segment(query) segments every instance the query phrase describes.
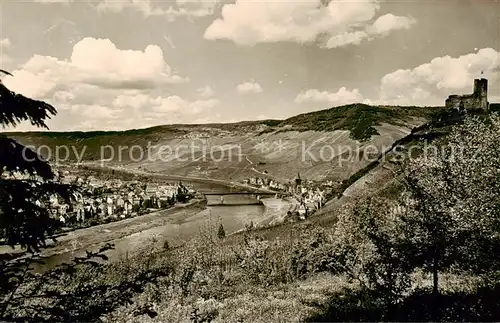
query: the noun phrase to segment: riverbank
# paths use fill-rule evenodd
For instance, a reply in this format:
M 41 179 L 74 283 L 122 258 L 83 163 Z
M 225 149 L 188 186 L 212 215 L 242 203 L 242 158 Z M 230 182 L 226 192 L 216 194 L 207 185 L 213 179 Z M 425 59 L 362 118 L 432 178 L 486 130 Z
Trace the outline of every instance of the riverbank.
M 60 257 L 65 259 L 75 256 L 80 256 L 85 254 L 85 250 L 95 250 L 106 244 L 147 230 L 153 228 L 171 223 L 178 223 L 207 208 L 203 200 L 196 199 L 184 204 L 179 204 L 171 208 L 135 217 L 75 230 L 68 231 L 56 237 L 56 241 L 51 240 L 47 240 L 47 247 L 41 250 L 40 257 L 45 259 L 55 256 L 69 253 L 69 257 Z M 0 246 L 0 254 L 14 254 L 23 252 L 19 245 L 13 249 L 9 246 Z M 58 265 L 54 263 L 51 265 Z
M 49 256 L 64 251 L 69 251 L 76 248 L 86 248 L 91 247 L 96 244 L 104 243 L 137 233 L 154 227 L 180 221 L 195 213 L 199 212 L 205 208 L 205 206 L 202 200 L 193 200 L 187 203 L 178 204 L 171 208 L 147 214 L 132 218 L 72 231 L 65 235 L 57 239 L 50 251 L 47 249 L 42 252 L 42 256 Z
M 284 223 L 288 212 L 294 212 L 299 205 L 292 199 L 287 198 L 283 199 L 271 198 L 265 198 L 261 200 L 263 205 L 265 209 L 264 211 L 263 218 L 259 221 L 251 223 L 254 229 L 261 229 L 279 225 Z M 231 234 L 232 235 L 236 235 L 244 232 L 247 228 L 243 228 Z
M 33 265 L 35 271 L 44 271 L 70 261 L 75 257 L 85 256 L 86 251 L 96 251 L 108 243 L 114 244 L 114 249 L 105 253 L 112 262 L 124 256 L 130 256 L 146 245 L 156 245 L 161 246 L 166 243 L 171 247 L 182 245 L 197 235 L 203 227 L 212 223 L 223 223 L 227 234 L 231 235 L 245 230 L 247 225 L 252 224 L 254 228 L 260 228 L 278 225 L 284 221 L 288 211 L 293 211 L 297 205 L 288 199 L 264 198 L 261 205 L 251 205 L 224 207 L 215 206 L 211 207 L 207 206 L 206 200 L 198 199 L 185 204 L 179 204 L 171 208 L 132 218 L 124 219 L 114 222 L 68 231 L 57 237 L 55 242 L 51 240 L 47 242 L 47 248 L 42 249 L 40 256 L 45 263 L 40 265 Z M 0 253 L 16 253 L 24 251 L 19 247 L 13 249 L 7 246 L 1 246 Z
M 261 226 L 273 226 L 281 224 L 285 221 L 287 216 L 288 212 L 294 213 L 298 207 L 298 202 L 294 199 L 286 198 L 284 199 L 279 199 L 278 205 L 274 204 L 269 205 L 269 203 L 277 203 L 273 200 L 277 199 L 264 199 L 263 201 L 265 205 L 269 210 L 268 212 L 275 212 L 268 215 L 269 219 L 269 223 L 262 223 Z M 276 208 L 277 206 L 278 210 L 272 211 L 272 208 Z

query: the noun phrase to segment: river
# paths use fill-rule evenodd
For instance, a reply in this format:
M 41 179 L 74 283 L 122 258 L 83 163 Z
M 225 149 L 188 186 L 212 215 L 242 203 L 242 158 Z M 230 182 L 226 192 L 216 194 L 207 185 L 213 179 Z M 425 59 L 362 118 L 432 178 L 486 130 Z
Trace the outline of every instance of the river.
M 180 244 L 194 237 L 201 230 L 210 226 L 215 231 L 220 223 L 223 224 L 226 234 L 230 234 L 243 229 L 251 222 L 255 225 L 263 224 L 269 225 L 283 217 L 290 208 L 290 203 L 281 199 L 267 198 L 262 200 L 266 205 L 210 206 L 203 209 L 195 205 L 168 210 L 102 225 L 73 231 L 62 237 L 49 248 L 43 251 L 44 264 L 33 264 L 34 271 L 43 271 L 54 267 L 64 262 L 68 262 L 76 256 L 84 256 L 86 250 L 95 251 L 106 243 L 114 244 L 114 249 L 105 253 L 111 260 L 116 260 L 128 253 L 133 253 L 146 246 L 156 244 L 162 247 L 166 239 L 171 246 Z

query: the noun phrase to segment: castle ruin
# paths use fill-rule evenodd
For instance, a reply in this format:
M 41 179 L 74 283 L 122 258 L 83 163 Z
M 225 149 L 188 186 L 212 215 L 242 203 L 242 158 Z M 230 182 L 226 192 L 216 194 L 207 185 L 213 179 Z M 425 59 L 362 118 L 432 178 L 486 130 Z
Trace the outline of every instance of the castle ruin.
M 486 112 L 489 111 L 489 104 L 487 98 L 488 80 L 483 78 L 479 79 L 474 79 L 474 90 L 473 94 L 467 95 L 450 95 L 448 99 L 444 102 L 447 109 L 454 108 L 461 111 L 464 110 L 481 110 Z

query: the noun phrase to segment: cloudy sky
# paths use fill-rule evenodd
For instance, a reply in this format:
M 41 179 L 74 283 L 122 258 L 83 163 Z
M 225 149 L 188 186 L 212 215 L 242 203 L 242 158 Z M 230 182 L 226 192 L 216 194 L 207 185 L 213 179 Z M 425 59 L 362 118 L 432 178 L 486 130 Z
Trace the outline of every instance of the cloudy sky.
M 12 90 L 53 104 L 60 113 L 49 122 L 50 130 L 126 129 L 173 123 L 204 123 L 287 117 L 301 113 L 357 102 L 398 105 L 442 105 L 448 94 L 472 93 L 472 80 L 483 73 L 490 81 L 490 101 L 500 100 L 500 3 L 496 0 L 237 0 L 222 2 L 218 0 L 1 0 L 0 41 L 0 68 L 11 71 L 13 76 L 2 77 L 2 81 Z M 31 130 L 30 126 L 22 125 L 15 130 Z

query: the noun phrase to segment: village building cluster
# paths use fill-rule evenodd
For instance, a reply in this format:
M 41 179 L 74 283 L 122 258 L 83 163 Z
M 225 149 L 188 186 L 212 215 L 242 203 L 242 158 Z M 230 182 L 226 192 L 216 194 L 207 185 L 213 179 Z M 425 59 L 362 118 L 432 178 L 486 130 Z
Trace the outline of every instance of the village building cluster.
M 84 223 L 92 225 L 114 221 L 120 219 L 137 216 L 160 209 L 171 207 L 177 202 L 184 202 L 195 195 L 195 190 L 180 183 L 163 183 L 145 182 L 136 180 L 124 181 L 117 178 L 111 179 L 103 179 L 93 175 L 83 176 L 73 174 L 68 170 L 58 172 L 55 181 L 65 184 L 74 184 L 79 188 L 73 194 L 73 198 L 69 202 L 56 195 L 51 195 L 48 201 L 37 201 L 38 205 L 46 204 L 53 217 L 58 219 L 64 224 L 78 226 Z M 29 176 L 21 174 L 3 175 L 19 178 Z
M 296 199 L 297 203 L 299 206 L 297 211 L 302 219 L 312 212 L 321 208 L 326 201 L 327 194 L 338 184 L 332 180 L 324 181 L 320 183 L 313 181 L 302 179 L 298 173 L 294 180 L 283 183 L 277 181 L 270 178 L 253 177 L 243 180 L 243 183 L 260 189 L 273 190 L 280 194 Z

